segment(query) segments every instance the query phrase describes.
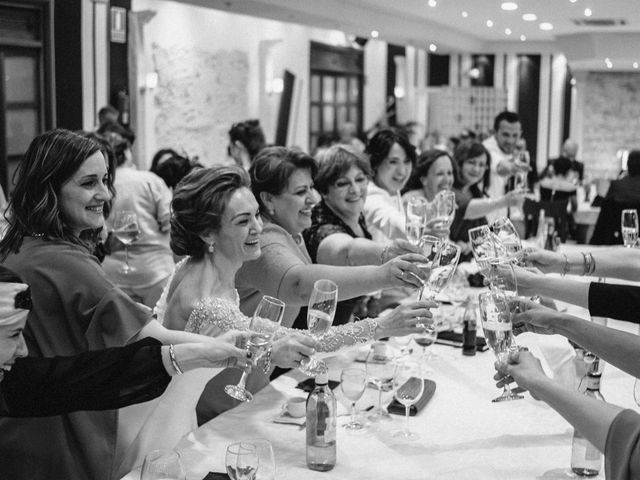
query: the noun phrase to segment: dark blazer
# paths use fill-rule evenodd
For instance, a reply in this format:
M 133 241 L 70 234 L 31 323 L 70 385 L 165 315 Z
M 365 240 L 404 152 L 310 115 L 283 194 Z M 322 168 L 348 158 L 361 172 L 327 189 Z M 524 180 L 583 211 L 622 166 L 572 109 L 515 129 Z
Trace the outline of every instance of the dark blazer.
M 620 203 L 634 203 L 640 205 L 640 176 L 627 176 L 621 179 L 612 181 L 605 198 Z

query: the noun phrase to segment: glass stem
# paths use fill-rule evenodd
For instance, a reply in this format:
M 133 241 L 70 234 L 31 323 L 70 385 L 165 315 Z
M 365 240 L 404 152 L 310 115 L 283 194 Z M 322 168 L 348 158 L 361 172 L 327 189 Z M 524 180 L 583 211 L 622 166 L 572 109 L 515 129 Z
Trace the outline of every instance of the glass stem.
M 410 406 L 406 405 L 405 406 L 405 418 L 404 423 L 405 431 L 408 435 L 409 431 L 410 433 L 409 426 Z
M 382 393 L 382 384 L 381 384 L 379 385 L 378 386 L 378 396 L 377 409 L 378 411 L 382 411 L 381 401 Z
M 242 375 L 237 385 L 239 387 L 243 389 L 245 389 L 246 381 L 248 374 L 251 369 L 251 367 L 250 366 L 246 366 L 243 371 Z
M 125 245 L 125 261 L 126 269 L 129 270 L 128 255 L 128 245 Z
M 356 424 L 356 402 L 352 402 L 351 409 L 351 418 L 350 422 L 352 425 Z

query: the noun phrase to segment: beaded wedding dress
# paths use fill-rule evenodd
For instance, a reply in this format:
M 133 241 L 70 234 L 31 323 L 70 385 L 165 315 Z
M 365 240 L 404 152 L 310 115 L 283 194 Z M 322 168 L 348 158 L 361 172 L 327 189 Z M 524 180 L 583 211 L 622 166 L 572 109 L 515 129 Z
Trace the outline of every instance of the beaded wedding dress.
M 142 426 L 128 448 L 120 470 L 129 469 L 141 464 L 146 453 L 154 449 L 171 449 L 185 435 L 197 428 L 195 408 L 203 389 L 210 380 L 224 369 L 196 369 L 174 377 L 164 393 L 152 408 Z M 184 331 L 211 336 L 217 336 L 229 330 L 248 330 L 250 319 L 239 310 L 239 295 L 235 292 L 234 300 L 221 297 L 206 297 L 200 300 L 190 315 Z M 327 352 L 336 351 L 342 347 L 372 341 L 377 327 L 377 320 L 365 319 L 352 323 L 331 327 L 328 332 L 319 339 L 320 350 Z M 184 259 L 176 265 L 154 310 L 157 320 L 163 325 L 171 283 L 176 274 L 184 265 L 188 259 Z M 295 329 L 278 326 L 275 339 L 281 338 L 289 334 L 304 332 Z M 256 375 L 264 375 L 256 371 Z M 265 375 L 265 384 L 268 380 Z

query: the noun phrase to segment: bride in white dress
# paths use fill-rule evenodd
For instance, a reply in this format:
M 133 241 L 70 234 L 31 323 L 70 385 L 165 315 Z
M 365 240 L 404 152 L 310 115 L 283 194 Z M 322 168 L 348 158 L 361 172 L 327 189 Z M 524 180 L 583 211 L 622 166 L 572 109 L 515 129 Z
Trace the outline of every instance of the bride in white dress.
M 255 198 L 249 188 L 249 180 L 245 171 L 235 165 L 199 169 L 191 172 L 175 190 L 172 204 L 171 247 L 175 254 L 187 256 L 176 267 L 155 309 L 158 320 L 168 328 L 185 330 L 215 336 L 230 330 L 247 330 L 249 319 L 239 311 L 239 301 L 234 282 L 236 273 L 244 262 L 260 257 L 259 239 L 262 229 L 262 223 Z M 399 306 L 383 319 L 366 319 L 332 328 L 317 342 L 300 330 L 280 327 L 272 348 L 271 363 L 286 368 L 297 368 L 303 359 L 314 354 L 315 350 L 334 351 L 344 346 L 367 342 L 378 338 L 410 334 L 418 331 L 417 323 L 432 316 L 428 302 L 418 301 Z M 153 414 L 148 419 L 136 443 L 150 444 L 143 438 L 165 436 L 158 430 L 171 423 L 170 442 L 195 428 L 195 404 L 206 383 L 213 375 L 195 371 L 191 376 L 184 375 L 170 385 Z M 248 377 L 246 387 L 253 393 L 268 383 L 268 374 L 257 367 Z M 351 270 L 354 282 L 368 272 L 368 267 L 331 267 Z M 217 374 L 230 376 L 227 383 L 237 383 L 241 371 L 237 369 L 228 369 Z M 234 406 L 230 398 L 221 390 L 214 400 Z M 175 318 L 188 318 L 186 325 L 174 322 Z M 180 426 L 170 419 L 171 416 L 186 422 Z M 165 318 L 173 321 L 166 324 Z

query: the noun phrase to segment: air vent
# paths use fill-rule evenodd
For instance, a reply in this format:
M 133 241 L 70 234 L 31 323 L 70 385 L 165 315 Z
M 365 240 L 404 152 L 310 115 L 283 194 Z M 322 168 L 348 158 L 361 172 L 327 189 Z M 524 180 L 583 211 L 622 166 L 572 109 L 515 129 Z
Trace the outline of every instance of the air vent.
M 589 18 L 590 19 L 572 19 L 573 23 L 578 26 L 595 27 L 606 27 L 625 26 L 628 22 L 624 19 L 619 19 L 597 18 L 593 19 Z

